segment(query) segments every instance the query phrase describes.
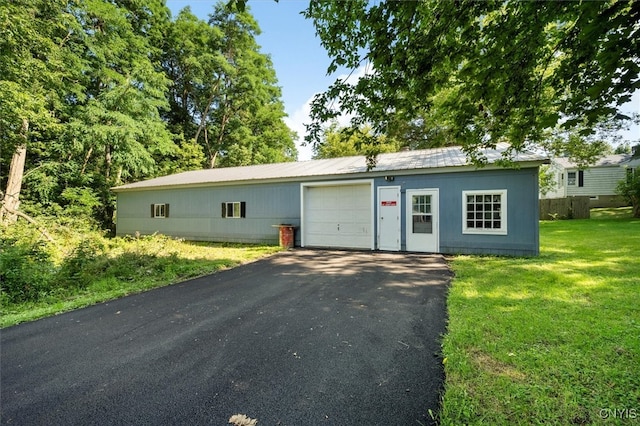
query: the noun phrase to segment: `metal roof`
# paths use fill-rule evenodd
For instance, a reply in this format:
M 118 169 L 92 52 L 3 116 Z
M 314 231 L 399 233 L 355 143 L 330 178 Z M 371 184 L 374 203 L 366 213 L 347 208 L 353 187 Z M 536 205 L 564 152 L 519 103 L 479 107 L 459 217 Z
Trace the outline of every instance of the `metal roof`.
M 600 158 L 593 164 L 588 165 L 587 168 L 600 167 L 617 167 L 621 166 L 625 163 L 631 162 L 632 158 L 631 154 L 612 154 Z M 553 162 L 558 164 L 566 169 L 573 168 L 579 168 L 578 164 L 572 161 L 567 157 L 559 157 L 552 160 Z
M 405 151 L 377 155 L 377 165 L 368 172 L 365 156 L 358 156 L 269 164 L 208 169 L 185 172 L 124 185 L 112 188 L 115 191 L 178 186 L 217 184 L 236 182 L 252 182 L 264 180 L 310 178 L 328 176 L 365 174 L 376 175 L 392 172 L 415 171 L 436 172 L 440 169 L 460 167 L 474 167 L 460 147 L 445 147 L 432 149 Z M 547 161 L 547 157 L 528 151 L 515 154 L 513 161 L 520 163 L 541 163 Z M 498 144 L 496 148 L 481 151 L 486 158 L 489 165 L 501 159 L 508 148 L 509 144 Z

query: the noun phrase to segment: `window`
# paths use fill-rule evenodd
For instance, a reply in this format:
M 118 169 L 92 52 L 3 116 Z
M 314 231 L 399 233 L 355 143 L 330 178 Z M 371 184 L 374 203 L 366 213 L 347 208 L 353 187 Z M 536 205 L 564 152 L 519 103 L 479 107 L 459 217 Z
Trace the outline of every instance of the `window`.
M 246 202 L 222 202 L 222 218 L 242 218 L 246 217 Z
M 165 218 L 169 217 L 169 204 L 151 204 L 151 217 L 154 218 Z
M 507 190 L 496 190 L 494 191 L 463 191 L 463 233 L 490 234 L 507 234 L 506 214 Z
M 626 181 L 628 184 L 632 182 L 634 175 L 634 168 L 629 167 L 627 168 L 626 169 Z
M 582 170 L 578 170 L 580 171 L 575 171 L 567 172 L 567 185 L 574 186 L 577 182 L 578 187 L 584 187 L 584 171 Z
M 433 228 L 431 206 L 431 195 L 414 195 L 412 198 L 412 222 L 413 226 L 412 231 L 414 233 L 422 233 L 433 234 Z

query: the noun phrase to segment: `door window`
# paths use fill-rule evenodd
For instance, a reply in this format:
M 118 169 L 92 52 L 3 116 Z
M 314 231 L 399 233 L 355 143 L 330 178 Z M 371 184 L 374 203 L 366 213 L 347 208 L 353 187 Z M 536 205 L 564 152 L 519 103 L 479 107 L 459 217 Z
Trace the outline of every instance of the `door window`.
M 420 233 L 429 234 L 433 233 L 433 226 L 431 206 L 431 195 L 412 195 L 412 232 L 416 234 Z

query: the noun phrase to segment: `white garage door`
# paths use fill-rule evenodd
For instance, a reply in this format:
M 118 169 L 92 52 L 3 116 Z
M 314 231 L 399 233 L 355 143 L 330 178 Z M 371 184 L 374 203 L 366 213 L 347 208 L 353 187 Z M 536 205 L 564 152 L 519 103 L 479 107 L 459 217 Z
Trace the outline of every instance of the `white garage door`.
M 302 246 L 373 249 L 373 242 L 372 211 L 373 207 L 372 196 L 372 186 L 369 182 L 365 184 L 353 184 L 318 186 L 302 186 L 303 211 L 302 232 Z

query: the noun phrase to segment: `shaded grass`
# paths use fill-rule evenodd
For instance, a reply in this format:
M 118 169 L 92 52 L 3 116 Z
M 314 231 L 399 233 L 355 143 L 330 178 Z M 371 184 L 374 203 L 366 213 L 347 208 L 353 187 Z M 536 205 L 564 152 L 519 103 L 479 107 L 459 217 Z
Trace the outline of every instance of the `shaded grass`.
M 536 258 L 511 258 L 468 256 L 455 256 L 451 263 L 456 275 L 448 297 L 449 325 L 443 344 L 446 381 L 440 420 L 443 425 L 479 424 L 505 425 L 516 424 L 638 424 L 640 420 L 640 263 L 637 258 L 640 247 L 640 220 L 631 218 L 630 209 L 608 209 L 592 212 L 592 220 L 541 222 L 541 255 Z M 615 414 L 614 409 L 629 411 Z
M 209 274 L 255 260 L 281 250 L 276 246 L 231 244 L 196 242 L 188 242 L 156 235 L 139 238 L 117 238 L 109 239 L 93 234 L 80 241 L 64 257 L 57 252 L 46 265 L 50 276 L 37 278 L 48 281 L 46 286 L 42 285 L 36 297 L 14 303 L 4 295 L 0 320 L 0 328 L 56 314 L 197 277 Z M 4 265 L 3 270 L 9 269 L 11 265 Z

